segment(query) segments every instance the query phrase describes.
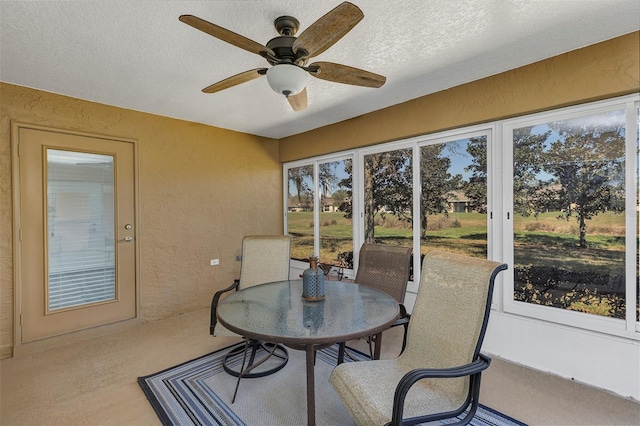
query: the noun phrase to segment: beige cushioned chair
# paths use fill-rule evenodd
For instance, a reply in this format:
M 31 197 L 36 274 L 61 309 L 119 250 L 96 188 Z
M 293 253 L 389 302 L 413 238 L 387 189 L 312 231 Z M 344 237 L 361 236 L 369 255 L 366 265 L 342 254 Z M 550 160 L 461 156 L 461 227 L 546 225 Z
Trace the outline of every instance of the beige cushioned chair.
M 489 366 L 491 359 L 479 353 L 489 317 L 494 280 L 498 273 L 507 268 L 506 264 L 455 254 L 435 251 L 427 254 L 423 263 L 420 285 L 409 325 L 405 351 L 396 359 L 339 364 L 333 371 L 329 380 L 353 418 L 358 425 L 413 424 L 455 417 L 469 409 L 468 413 L 459 424 L 466 424 L 474 417 L 478 402 L 481 372 Z
M 212 300 L 211 311 L 210 334 L 214 336 L 240 336 L 226 328 L 217 322 L 216 312 L 218 303 L 222 295 L 227 292 L 239 290 L 268 282 L 284 281 L 289 279 L 291 237 L 287 235 L 248 235 L 243 238 L 242 247 L 242 259 L 240 277 L 229 287 L 216 293 Z M 251 372 L 242 374 L 243 378 L 261 377 L 274 373 L 284 367 L 288 360 L 288 352 L 284 346 L 250 339 L 248 347 L 248 357 L 249 361 L 248 365 L 235 369 L 231 367 L 231 360 L 245 352 L 245 342 L 241 343 L 232 348 L 225 357 L 223 364 L 224 369 L 230 374 L 238 377 L 240 373 L 250 367 L 254 367 Z M 260 348 L 268 353 L 272 352 L 274 357 L 281 360 L 275 363 L 264 364 L 264 369 L 256 368 L 259 362 L 253 363 Z

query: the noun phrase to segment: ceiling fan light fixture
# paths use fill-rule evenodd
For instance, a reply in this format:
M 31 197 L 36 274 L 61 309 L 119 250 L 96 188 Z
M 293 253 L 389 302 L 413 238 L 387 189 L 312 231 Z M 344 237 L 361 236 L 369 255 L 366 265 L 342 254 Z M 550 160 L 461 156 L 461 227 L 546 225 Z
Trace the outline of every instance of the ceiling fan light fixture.
M 305 88 L 307 79 L 307 72 L 301 68 L 295 65 L 285 64 L 279 64 L 274 66 L 273 66 L 267 70 L 267 79 L 270 86 L 275 92 L 286 96 L 290 96 L 298 94 Z

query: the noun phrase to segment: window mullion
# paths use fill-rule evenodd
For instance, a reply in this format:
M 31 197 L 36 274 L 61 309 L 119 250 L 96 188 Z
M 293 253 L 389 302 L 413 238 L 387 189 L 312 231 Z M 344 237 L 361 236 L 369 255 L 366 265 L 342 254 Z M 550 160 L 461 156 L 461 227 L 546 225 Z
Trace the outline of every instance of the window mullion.
M 320 198 L 321 196 L 319 180 L 319 161 L 315 161 L 313 167 L 314 165 L 313 174 L 313 181 L 314 185 L 313 192 L 314 196 L 313 197 L 314 237 L 314 256 L 320 256 L 320 211 L 321 203 Z
M 637 218 L 638 212 L 637 208 L 638 180 L 637 172 L 638 168 L 637 160 L 638 154 L 638 122 L 637 103 L 629 101 L 626 105 L 625 161 L 625 178 L 626 200 L 625 211 L 626 215 L 625 256 L 625 297 L 627 330 L 632 333 L 640 330 L 636 323 L 636 308 L 638 303 L 637 284 Z
M 422 187 L 421 182 L 421 173 L 420 166 L 421 162 L 420 153 L 420 147 L 418 143 L 414 143 L 413 150 L 413 222 L 412 226 L 413 240 L 413 285 L 412 287 L 416 292 L 420 282 L 421 272 L 421 243 L 420 238 L 421 224 L 419 219 L 420 215 Z

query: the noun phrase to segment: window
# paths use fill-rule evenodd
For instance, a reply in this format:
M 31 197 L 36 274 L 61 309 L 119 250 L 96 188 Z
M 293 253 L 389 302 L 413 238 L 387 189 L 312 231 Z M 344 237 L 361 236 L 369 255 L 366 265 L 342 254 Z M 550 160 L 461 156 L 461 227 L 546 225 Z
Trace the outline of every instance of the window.
M 449 140 L 420 147 L 421 196 L 420 205 L 420 244 L 422 257 L 431 250 L 444 250 L 483 258 L 487 258 L 487 135 L 481 135 L 468 138 Z
M 636 158 L 636 198 L 635 203 L 636 213 L 636 255 L 634 256 L 636 261 L 635 273 L 636 289 L 636 307 L 635 311 L 636 331 L 640 331 L 640 277 L 639 273 L 640 269 L 640 259 L 637 254 L 640 253 L 640 156 L 639 158 L 640 150 L 640 108 L 636 108 L 636 135 L 635 154 L 632 158 Z
M 510 169 L 511 179 L 505 189 L 510 192 L 512 203 L 509 237 L 505 242 L 511 245 L 507 262 L 513 265 L 510 283 L 505 289 L 505 310 L 601 331 L 612 330 L 624 331 L 626 318 L 638 319 L 637 286 L 637 256 L 629 257 L 637 248 L 636 213 L 630 223 L 627 208 L 637 206 L 637 165 L 627 161 L 629 152 L 637 152 L 637 137 L 628 138 L 629 103 L 614 103 L 567 109 L 533 116 L 527 119 L 519 119 L 505 125 L 505 148 L 512 151 L 505 158 L 505 171 Z M 635 177 L 629 187 L 627 175 Z M 634 231 L 630 236 L 627 230 L 630 225 Z M 626 304 L 633 300 L 630 309 Z
M 376 242 L 394 245 L 410 246 L 412 242 L 412 149 L 407 148 L 369 154 L 364 156 L 364 221 L 364 241 L 371 244 Z
M 352 163 L 351 159 L 324 162 L 318 163 L 320 188 L 319 198 L 322 208 L 319 215 L 319 227 L 320 261 L 325 264 L 329 264 L 339 268 L 352 269 L 353 244 L 352 195 Z
M 285 169 L 287 184 L 286 231 L 292 236 L 291 259 L 307 263 L 310 255 L 318 255 L 321 265 L 334 268 L 336 273 L 343 274 L 345 269 L 351 269 L 353 264 L 352 176 L 353 161 L 350 157 L 319 160 L 289 167 Z
M 624 109 L 610 112 L 516 128 L 513 132 L 514 162 L 513 182 L 514 296 L 515 300 L 597 315 L 625 319 L 624 259 L 625 243 L 624 147 L 625 143 Z
M 286 165 L 290 201 L 307 192 L 307 200 L 315 199 L 316 212 L 308 202 L 306 219 L 298 223 L 297 211 L 288 210 L 287 227 L 296 239 L 309 239 L 302 259 L 309 255 L 312 238 L 315 251 L 334 264 L 352 268 L 358 261 L 350 257 L 364 241 L 412 246 L 416 254 L 413 264 L 417 279 L 422 258 L 429 250 L 445 250 L 504 261 L 510 268 L 497 282 L 493 308 L 504 312 L 626 337 L 630 331 L 640 332 L 640 180 L 640 114 L 638 94 L 615 99 L 379 145 Z M 296 188 L 292 183 L 299 170 L 305 169 L 306 184 Z M 407 291 L 416 292 L 420 281 L 412 278 Z
M 112 300 L 116 298 L 114 240 L 114 156 L 106 155 L 47 149 L 47 218 L 48 230 L 47 234 L 48 260 L 48 310 L 52 311 L 92 303 Z
M 314 169 L 312 164 L 289 168 L 287 172 L 287 202 L 286 227 L 288 234 L 292 237 L 291 250 L 291 258 L 296 260 L 307 261 L 310 255 L 315 254 L 314 233 Z

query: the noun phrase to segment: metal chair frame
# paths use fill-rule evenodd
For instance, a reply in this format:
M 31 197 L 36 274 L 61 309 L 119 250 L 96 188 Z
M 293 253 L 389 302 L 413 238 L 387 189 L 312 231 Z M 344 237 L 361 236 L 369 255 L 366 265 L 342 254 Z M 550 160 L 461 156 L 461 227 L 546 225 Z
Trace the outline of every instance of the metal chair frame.
M 210 326 L 210 334 L 215 336 L 215 331 L 218 324 L 216 312 L 221 297 L 226 293 L 269 282 L 287 280 L 289 277 L 290 237 L 281 235 L 273 236 L 249 235 L 243 238 L 243 251 L 240 278 L 235 280 L 232 285 L 215 293 L 211 303 Z M 252 339 L 245 338 L 244 342 L 238 344 L 232 347 L 223 359 L 223 368 L 229 374 L 238 378 L 232 402 L 235 400 L 240 379 L 264 377 L 281 370 L 287 364 L 289 357 L 287 349 L 283 345 Z M 270 368 L 257 371 L 254 371 L 272 356 L 282 361 Z M 234 368 L 230 365 L 242 354 L 242 362 L 239 369 Z M 269 249 L 269 243 L 280 245 L 280 250 L 285 244 L 286 240 L 286 251 Z M 261 350 L 267 353 L 256 361 L 258 354 Z M 278 262 L 278 265 L 271 265 L 270 262 Z M 286 266 L 279 264 L 286 261 Z M 235 333 L 226 332 L 230 335 L 235 335 Z

